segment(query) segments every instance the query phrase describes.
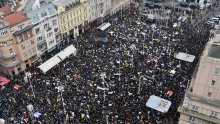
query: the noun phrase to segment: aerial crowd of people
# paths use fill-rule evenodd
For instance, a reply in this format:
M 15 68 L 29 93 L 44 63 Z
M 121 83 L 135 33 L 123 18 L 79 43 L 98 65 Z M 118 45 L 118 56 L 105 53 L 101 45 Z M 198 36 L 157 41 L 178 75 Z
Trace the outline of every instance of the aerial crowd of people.
M 13 77 L 10 83 L 1 88 L 0 92 L 0 108 L 1 118 L 5 119 L 8 123 L 25 123 L 60 124 L 64 123 L 79 124 L 151 124 L 162 124 L 171 122 L 178 123 L 179 114 L 177 110 L 184 96 L 185 91 L 202 51 L 210 37 L 209 33 L 210 29 L 203 21 L 194 28 L 189 17 L 185 21 L 178 19 L 183 13 L 171 13 L 167 19 L 161 20 L 143 20 L 138 12 L 134 14 L 128 10 L 116 14 L 109 19 L 111 26 L 103 31 L 96 29 L 92 29 L 91 31 L 80 36 L 76 39 L 70 39 L 68 45 L 73 44 L 77 49 L 77 54 L 70 56 L 45 74 L 37 67 L 41 63 L 38 63 L 26 70 L 32 74 L 28 82 L 24 82 L 24 73 Z M 167 113 L 162 113 L 150 108 L 145 105 L 151 95 L 159 96 L 172 102 L 172 105 Z M 174 58 L 180 52 L 190 54 L 196 56 L 196 59 L 191 63 Z M 167 95 L 167 91 L 172 91 L 173 95 Z M 20 87 L 16 89 L 13 87 L 16 83 Z M 170 73 L 173 69 L 176 73 Z M 173 27 L 174 22 L 178 25 Z M 32 107 L 31 111 L 28 105 Z

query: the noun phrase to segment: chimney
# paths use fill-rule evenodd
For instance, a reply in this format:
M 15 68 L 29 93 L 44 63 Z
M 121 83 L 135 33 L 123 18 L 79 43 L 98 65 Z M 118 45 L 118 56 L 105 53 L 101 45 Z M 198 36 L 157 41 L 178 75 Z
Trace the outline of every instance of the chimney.
M 14 8 L 16 5 L 16 1 L 13 1 Z
M 12 12 L 14 12 L 14 5 L 13 5 L 10 7 Z

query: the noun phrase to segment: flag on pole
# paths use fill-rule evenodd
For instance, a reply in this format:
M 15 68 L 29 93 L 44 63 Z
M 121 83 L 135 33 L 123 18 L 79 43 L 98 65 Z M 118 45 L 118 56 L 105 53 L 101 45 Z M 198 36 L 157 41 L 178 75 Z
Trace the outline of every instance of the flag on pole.
M 167 93 L 167 96 L 170 97 L 173 95 L 173 91 L 169 90 Z
M 16 86 L 15 84 L 13 88 L 17 90 L 20 89 L 21 86 L 16 84 Z

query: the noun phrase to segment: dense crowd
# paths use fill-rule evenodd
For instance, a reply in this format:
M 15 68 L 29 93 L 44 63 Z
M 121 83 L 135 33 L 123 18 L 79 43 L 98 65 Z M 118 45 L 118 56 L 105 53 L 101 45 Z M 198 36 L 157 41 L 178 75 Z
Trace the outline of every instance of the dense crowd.
M 167 123 L 172 120 L 177 123 L 179 116 L 177 109 L 184 95 L 188 83 L 201 53 L 206 43 L 209 39 L 209 27 L 203 22 L 193 29 L 189 18 L 184 21 L 178 20 L 181 14 L 171 13 L 169 19 L 152 22 L 147 22 L 140 17 L 138 13 L 131 16 L 127 10 L 122 16 L 120 12 L 112 17 L 109 21 L 112 25 L 104 31 L 95 29 L 81 36 L 74 40 L 70 38 L 70 43 L 78 48 L 76 56 L 72 55 L 45 74 L 36 68 L 39 64 L 28 69 L 32 74 L 28 82 L 24 82 L 24 74 L 19 75 L 14 77 L 9 84 L 1 88 L 0 99 L 1 117 L 11 123 L 29 123 L 33 122 L 37 123 L 50 124 L 74 123 L 91 124 L 123 124 L 127 123 L 130 124 Z M 171 107 L 167 113 L 162 113 L 145 106 L 145 104 L 151 95 L 155 95 L 171 101 L 172 103 Z M 197 56 L 195 62 L 191 63 L 179 60 L 174 57 L 178 52 L 182 52 Z M 22 87 L 16 91 L 13 87 L 14 84 L 18 84 Z M 173 95 L 169 97 L 166 93 L 169 90 L 173 91 Z M 33 111 L 28 110 L 27 105 L 33 105 Z M 173 22 L 178 22 L 179 26 L 173 27 Z M 31 84 L 33 85 L 34 97 L 32 91 Z M 175 69 L 175 74 L 169 72 Z M 32 115 L 38 111 L 38 115 Z

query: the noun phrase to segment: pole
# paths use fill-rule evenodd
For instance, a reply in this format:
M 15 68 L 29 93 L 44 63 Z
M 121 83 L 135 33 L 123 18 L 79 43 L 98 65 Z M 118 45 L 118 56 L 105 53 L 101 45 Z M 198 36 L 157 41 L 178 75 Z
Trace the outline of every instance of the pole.
M 120 66 L 121 62 L 121 56 L 120 52 L 121 48 L 121 42 L 120 40 L 119 53 L 119 81 L 121 81 L 121 69 L 120 71 L 121 64 Z
M 106 124 L 109 124 L 108 119 L 108 115 L 106 115 Z
M 134 57 L 133 52 L 132 50 L 132 66 L 133 68 L 134 64 L 133 60 L 134 61 L 133 55 Z
M 32 81 L 30 80 L 31 74 L 32 73 L 28 72 L 26 74 L 29 84 L 30 83 L 33 96 L 35 99 L 35 94 L 33 88 Z
M 141 72 L 138 72 L 139 78 L 139 83 L 138 90 L 138 94 L 140 94 L 141 88 L 141 75 L 140 77 Z

